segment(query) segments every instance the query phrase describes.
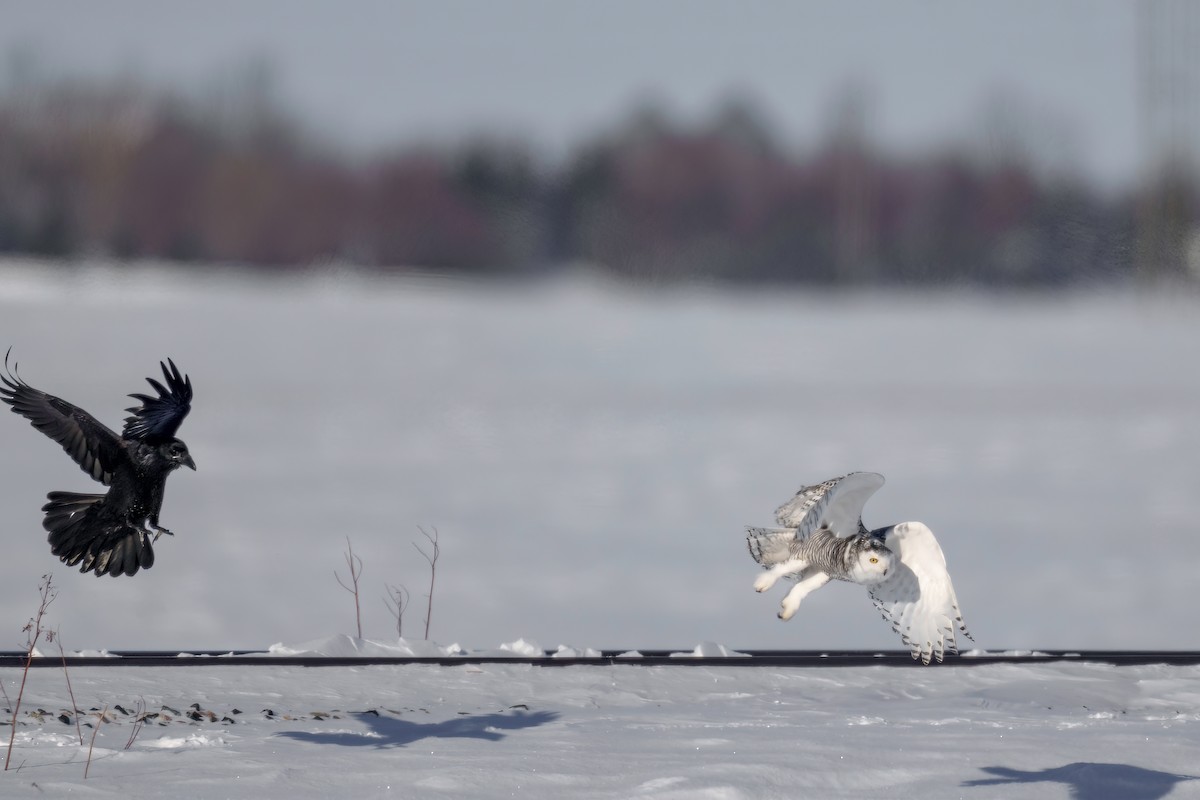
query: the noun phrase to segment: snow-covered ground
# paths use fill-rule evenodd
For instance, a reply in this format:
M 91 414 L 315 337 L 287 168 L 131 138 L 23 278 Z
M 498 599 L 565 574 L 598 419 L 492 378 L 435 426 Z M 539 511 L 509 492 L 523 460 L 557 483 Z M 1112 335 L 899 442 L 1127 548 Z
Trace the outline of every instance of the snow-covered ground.
M 48 667 L 32 671 L 16 738 L 11 771 L 0 775 L 0 796 L 8 797 L 217 798 L 703 798 L 761 800 L 777 798 L 1075 798 L 1079 800 L 1144 800 L 1200 797 L 1200 667 L 1123 667 L 1070 663 L 891 669 L 884 667 L 798 669 L 710 667 L 571 666 L 558 668 L 500 663 L 455 666 L 237 667 L 206 659 L 202 666 L 77 668 L 69 673 L 76 698 L 90 724 L 106 705 L 108 724 L 99 725 L 86 781 L 83 777 L 93 730 L 84 726 L 82 747 L 70 712 L 63 672 Z M 10 729 L 0 725 L 4 754 Z M 323 649 L 320 642 L 294 649 Z
M 800 485 L 858 469 L 880 471 L 889 481 L 866 507 L 868 525 L 920 518 L 935 530 L 946 554 L 967 624 L 985 649 L 1200 648 L 1193 608 L 1200 512 L 1200 303 L 1193 292 L 1125 292 L 1046 295 L 672 291 L 638 291 L 585 278 L 498 286 L 443 280 L 376 281 L 343 269 L 264 281 L 196 266 L 185 271 L 12 263 L 0 265 L 0 345 L 11 346 L 26 381 L 85 407 L 112 427 L 165 355 L 192 375 L 195 407 L 181 430 L 200 468 L 170 477 L 162 521 L 178 535 L 159 541 L 156 567 L 131 579 L 99 579 L 68 570 L 49 555 L 39 509 L 49 489 L 91 491 L 94 485 L 50 442 L 13 414 L 0 414 L 0 498 L 5 562 L 0 569 L 0 649 L 20 648 L 41 575 L 52 570 L 59 593 L 49 620 L 73 649 L 239 649 L 355 631 L 353 599 L 336 584 L 347 536 L 362 559 L 363 634 L 382 641 L 396 633 L 382 598 L 388 584 L 405 584 L 413 596 L 403 634 L 419 639 L 424 627 L 426 564 L 411 544 L 436 526 L 443 545 L 430 636 L 478 649 L 525 639 L 609 649 L 689 649 L 704 640 L 739 648 L 897 648 L 899 643 L 858 587 L 836 584 L 815 593 L 788 624 L 774 618 L 782 589 L 758 596 L 741 527 L 771 522 L 771 511 Z
M 395 626 L 381 600 L 388 584 L 405 583 L 414 597 L 404 622 L 409 650 L 423 655 L 425 563 L 410 544 L 436 526 L 442 540 L 432 638 L 519 656 L 550 648 L 566 655 L 635 647 L 717 653 L 749 648 L 899 648 L 859 587 L 834 585 L 812 596 L 790 624 L 774 619 L 778 595 L 756 596 L 741 526 L 769 523 L 772 509 L 800 485 L 859 468 L 884 472 L 889 482 L 867 507 L 868 524 L 922 518 L 941 539 L 967 621 L 983 648 L 1200 648 L 1194 617 L 1200 438 L 1200 302 L 1187 293 L 1026 296 L 631 291 L 582 279 L 512 287 L 416 280 L 381 282 L 333 269 L 299 280 L 251 281 L 233 274 L 0 264 L 0 333 L 32 384 L 84 406 L 113 427 L 160 357 L 171 355 L 196 383 L 195 409 L 182 430 L 201 469 L 171 477 L 162 521 L 179 535 L 159 543 L 157 566 L 133 579 L 101 580 L 71 572 L 50 557 L 37 511 L 49 489 L 89 490 L 86 478 L 24 421 L 0 414 L 1 649 L 19 649 L 41 575 L 52 571 L 59 593 L 45 620 L 69 650 L 271 648 L 276 653 L 394 652 Z M 1200 668 L 1046 663 L 917 668 L 539 667 L 516 663 L 453 666 L 239 667 L 204 659 L 189 667 L 75 668 L 70 677 L 80 708 L 108 709 L 85 782 L 89 727 L 80 746 L 61 670 L 32 671 L 2 797 L 194 797 L 1013 798 L 1116 800 L 1200 797 Z M 325 634 L 354 631 L 353 601 L 335 582 L 348 536 L 361 557 L 365 643 Z M 4 669 L 0 681 L 14 700 L 20 671 Z

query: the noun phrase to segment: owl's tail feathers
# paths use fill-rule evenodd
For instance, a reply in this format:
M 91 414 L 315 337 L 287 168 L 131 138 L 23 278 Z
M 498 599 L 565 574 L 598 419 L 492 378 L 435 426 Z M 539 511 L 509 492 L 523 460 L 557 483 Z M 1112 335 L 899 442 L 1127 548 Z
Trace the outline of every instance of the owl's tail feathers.
M 762 566 L 767 567 L 792 559 L 791 545 L 796 541 L 796 529 L 786 528 L 764 528 L 746 527 L 748 549 L 753 559 Z
M 142 568 L 153 566 L 154 556 L 147 532 L 122 522 L 107 521 L 99 518 L 105 495 L 54 491 L 48 494 L 48 503 L 43 506 L 45 517 L 43 522 L 53 554 L 70 567 L 80 565 L 80 572 L 93 572 L 97 575 L 132 575 Z

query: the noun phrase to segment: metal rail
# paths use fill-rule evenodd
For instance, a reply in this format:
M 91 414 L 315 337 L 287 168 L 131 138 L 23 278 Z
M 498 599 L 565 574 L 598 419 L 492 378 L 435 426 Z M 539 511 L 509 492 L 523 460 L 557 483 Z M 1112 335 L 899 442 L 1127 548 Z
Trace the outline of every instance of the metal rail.
M 543 667 L 620 665 L 629 666 L 822 668 L 875 666 L 890 667 L 922 666 L 906 651 L 821 651 L 747 650 L 740 656 L 718 657 L 697 657 L 686 653 L 673 656 L 671 650 L 640 650 L 641 656 L 623 656 L 620 650 L 604 651 L 596 657 L 509 656 L 489 654 L 429 657 L 379 656 L 275 656 L 262 651 L 112 651 L 106 656 L 65 656 L 67 667 L 198 667 L 253 666 L 351 667 L 381 665 L 413 665 L 458 666 L 496 663 L 533 665 Z M 1200 651 L 1081 651 L 986 652 L 947 656 L 942 666 L 963 667 L 999 664 L 1038 664 L 1058 662 L 1102 663 L 1117 666 L 1159 664 L 1181 666 L 1200 665 Z M 16 651 L 0 652 L 0 668 L 24 668 L 27 658 L 27 653 Z M 29 661 L 32 667 L 63 667 L 64 657 L 39 656 Z

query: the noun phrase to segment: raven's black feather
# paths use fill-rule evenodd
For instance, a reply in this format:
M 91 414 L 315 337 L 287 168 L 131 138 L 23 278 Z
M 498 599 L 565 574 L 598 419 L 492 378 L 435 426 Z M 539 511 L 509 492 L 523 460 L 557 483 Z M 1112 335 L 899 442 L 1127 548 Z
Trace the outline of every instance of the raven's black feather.
M 78 465 L 94 479 L 109 486 L 116 465 L 123 457 L 120 437 L 86 412 L 56 397 L 30 387 L 15 374 L 16 364 L 9 370 L 9 354 L 5 353 L 4 374 L 0 374 L 0 399 L 12 406 L 14 411 L 30 420 L 33 426 L 60 444 Z
M 98 575 L 131 575 L 154 564 L 153 540 L 168 531 L 157 524 L 168 474 L 180 466 L 196 467 L 184 443 L 173 436 L 190 409 L 192 390 L 190 380 L 168 359 L 162 366 L 167 385 L 148 379 L 160 396 L 134 395 L 143 405 L 133 410 L 121 437 L 84 411 L 56 397 L 29 386 L 9 367 L 6 353 L 4 374 L 0 374 L 0 398 L 61 446 L 87 474 L 110 488 L 105 495 L 50 492 L 43 522 L 53 553 L 69 566 Z
M 90 495 L 55 491 L 48 495 L 49 502 L 42 509 L 46 514 L 43 524 L 53 553 L 69 566 L 79 565 L 82 572 L 94 572 L 98 575 L 133 575 L 140 569 L 151 567 L 155 560 L 150 536 L 145 529 L 131 525 L 128 519 L 109 513 L 104 495 Z
M 147 382 L 156 390 L 158 397 L 137 393 L 128 396 L 140 401 L 142 406 L 125 409 L 133 415 L 126 418 L 122 436 L 127 439 L 142 439 L 153 442 L 165 441 L 174 437 L 183 420 L 189 412 L 193 393 L 189 378 L 181 375 L 173 361 L 168 358 L 167 364 L 159 363 L 167 383 L 166 387 L 153 378 L 146 378 Z

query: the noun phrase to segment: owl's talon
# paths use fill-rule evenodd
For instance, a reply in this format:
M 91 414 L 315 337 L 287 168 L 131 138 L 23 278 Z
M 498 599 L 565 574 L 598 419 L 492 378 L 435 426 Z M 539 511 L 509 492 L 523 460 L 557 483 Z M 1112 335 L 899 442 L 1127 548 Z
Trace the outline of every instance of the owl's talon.
M 793 592 L 784 597 L 784 602 L 780 603 L 779 614 L 779 619 L 786 621 L 792 619 L 796 614 L 800 608 L 800 597 L 795 597 Z

